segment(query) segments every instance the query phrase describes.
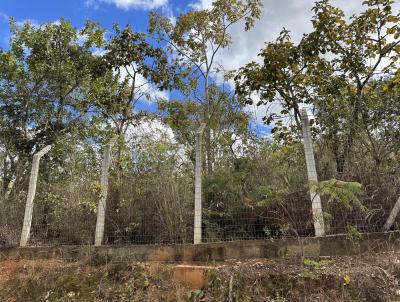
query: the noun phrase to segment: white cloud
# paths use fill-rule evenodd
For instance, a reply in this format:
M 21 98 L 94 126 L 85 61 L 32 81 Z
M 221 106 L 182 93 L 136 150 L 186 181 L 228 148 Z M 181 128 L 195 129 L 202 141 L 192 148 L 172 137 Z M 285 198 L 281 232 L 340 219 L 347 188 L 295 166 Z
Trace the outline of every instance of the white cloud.
M 97 1 L 98 0 L 85 0 L 85 2 L 84 2 L 86 7 L 96 10 L 98 10 L 100 7 Z
M 140 138 L 145 137 L 149 137 L 154 139 L 154 141 L 158 141 L 163 138 L 175 143 L 175 137 L 173 132 L 171 128 L 167 125 L 158 119 L 152 120 L 145 120 L 140 123 L 136 125 L 129 126 L 126 136 L 127 141 L 133 140 L 138 137 Z
M 230 33 L 232 37 L 232 43 L 229 48 L 222 50 L 217 57 L 217 61 L 221 63 L 226 70 L 236 69 L 244 65 L 249 62 L 257 59 L 257 55 L 266 42 L 274 41 L 284 27 L 290 31 L 294 41 L 299 41 L 304 33 L 309 33 L 312 29 L 312 25 L 310 21 L 313 14 L 311 10 L 315 3 L 315 0 L 263 0 L 263 11 L 260 19 L 255 23 L 255 27 L 251 30 L 245 33 L 243 22 L 236 24 L 231 28 Z M 348 17 L 363 10 L 362 0 L 354 0 L 350 1 L 344 0 L 333 0 L 332 5 L 342 8 Z M 199 10 L 211 8 L 213 0 L 199 0 L 189 4 L 188 7 Z M 393 11 L 399 10 L 400 2 L 393 7 Z
M 146 80 L 143 76 L 139 74 L 139 75 L 136 76 L 135 85 L 137 87 L 136 92 L 137 96 L 138 95 L 142 94 L 143 96 L 141 100 L 152 102 L 156 101 L 160 99 L 164 99 L 168 100 L 169 98 L 169 92 L 167 91 L 163 91 L 159 90 L 156 86 Z M 122 81 L 128 76 L 128 72 L 133 75 L 133 68 L 128 66 L 128 70 L 121 68 L 120 76 L 120 80 Z M 144 96 L 146 95 L 150 96 L 149 97 L 148 99 Z M 132 84 L 132 79 L 130 79 L 130 83 Z
M 257 59 L 257 55 L 266 42 L 274 41 L 283 27 L 290 30 L 294 41 L 299 41 L 304 33 L 309 33 L 312 29 L 312 25 L 310 21 L 312 16 L 311 8 L 314 6 L 314 0 L 280 0 L 279 2 L 274 0 L 265 0 L 262 16 L 256 23 L 254 28 L 248 32 L 243 32 L 243 24 L 237 24 L 230 30 L 233 40 L 232 46 L 220 52 L 218 59 L 227 70 L 235 69 L 251 61 Z M 344 0 L 333 0 L 332 4 L 343 9 L 347 17 L 353 14 L 361 12 L 364 8 L 361 0 L 354 0 L 350 1 Z M 393 5 L 393 12 L 400 11 L 400 3 Z M 200 2 L 206 2 L 209 0 L 203 0 Z
M 160 143 L 165 143 L 166 145 L 170 145 L 171 149 L 163 151 L 170 157 L 174 157 L 177 161 L 176 169 L 179 169 L 180 164 L 186 163 L 190 161 L 187 155 L 189 146 L 187 146 L 177 143 L 175 136 L 171 128 L 160 120 L 158 119 L 153 119 L 149 120 L 143 120 L 137 125 L 131 125 L 127 130 L 125 138 L 129 145 L 131 150 L 134 162 L 138 161 L 143 153 L 148 153 L 149 148 L 153 148 Z
M 4 22 L 7 23 L 9 19 L 9 16 L 6 14 L 0 11 L 0 22 Z
M 162 14 L 168 18 L 169 18 L 172 23 L 172 24 L 176 24 L 176 17 L 174 13 L 173 7 L 172 7 L 169 5 L 164 5 L 162 8 Z
M 102 56 L 106 53 L 105 49 L 101 48 L 94 48 L 92 52 L 92 53 L 94 56 L 98 56 L 98 57 Z
M 263 48 L 265 43 L 274 41 L 284 27 L 291 31 L 291 35 L 294 41 L 298 42 L 304 34 L 312 31 L 312 24 L 310 21 L 313 15 L 312 8 L 315 4 L 315 0 L 263 0 L 263 11 L 260 19 L 256 22 L 255 26 L 252 30 L 245 32 L 243 23 L 236 24 L 229 30 L 232 37 L 232 43 L 228 48 L 221 50 L 216 59 L 226 70 L 231 70 L 236 69 L 250 62 L 259 60 L 258 55 L 259 51 Z M 362 12 L 366 8 L 362 4 L 363 0 L 332 0 L 332 4 L 342 9 L 345 13 L 347 18 L 354 14 Z M 247 108 L 253 117 L 254 116 L 257 123 L 262 124 L 262 118 L 265 114 L 267 108 L 264 106 L 256 107 L 252 106 Z M 198 0 L 188 5 L 191 8 L 199 10 L 211 8 L 213 0 Z M 269 110 L 279 113 L 282 107 L 278 105 L 273 105 Z M 400 1 L 393 4 L 393 12 L 399 12 L 400 8 Z M 230 82 L 231 86 L 234 83 Z
M 86 6 L 91 7 L 95 9 L 99 9 L 99 3 L 102 2 L 113 4 L 119 8 L 126 10 L 133 9 L 140 9 L 149 10 L 159 8 L 166 6 L 167 6 L 168 2 L 168 0 L 86 0 L 85 2 Z
M 195 9 L 195 10 L 210 9 L 214 0 L 199 0 L 201 1 L 194 2 L 189 4 L 189 7 Z
M 24 19 L 26 20 L 18 21 L 16 23 L 17 26 L 22 26 L 27 23 L 31 23 L 29 24 L 34 28 L 38 28 L 40 27 L 40 23 L 37 20 L 33 19 Z
M 2 44 L 7 45 L 8 45 L 9 41 L 9 37 L 10 38 L 8 33 L 4 32 L 4 36 L 0 39 L 0 50 Z M 0 11 L 0 24 L 5 23 L 5 24 L 8 23 L 9 17 L 8 15 Z M 5 30 L 5 26 L 4 25 L 3 28 L 0 32 L 2 34 L 4 29 Z

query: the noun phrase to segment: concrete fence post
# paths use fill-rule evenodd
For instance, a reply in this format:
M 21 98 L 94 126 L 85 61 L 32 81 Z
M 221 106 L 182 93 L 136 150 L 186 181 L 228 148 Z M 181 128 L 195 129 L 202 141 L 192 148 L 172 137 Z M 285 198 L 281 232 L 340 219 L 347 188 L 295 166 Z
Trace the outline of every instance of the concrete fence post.
M 318 182 L 313 146 L 309 121 L 307 111 L 306 109 L 301 109 L 300 113 L 301 113 L 302 126 L 303 142 L 304 147 L 308 178 L 308 182 Z M 324 221 L 320 195 L 314 189 L 310 189 L 310 193 L 312 204 L 312 209 L 314 225 L 315 233 L 316 237 L 325 236 Z
M 397 200 L 397 201 L 393 207 L 391 212 L 384 226 L 384 230 L 387 231 L 389 231 L 394 223 L 397 216 L 400 211 L 400 196 Z
M 7 186 L 6 193 L 5 191 L 4 197 L 4 201 L 8 200 L 9 197 L 15 184 L 16 180 L 15 176 L 14 178 L 11 179 Z
M 194 244 L 200 244 L 202 241 L 202 135 L 206 124 L 202 124 L 196 132 L 195 167 L 195 199 L 194 222 Z
M 33 203 L 36 191 L 37 181 L 39 170 L 39 166 L 40 160 L 44 155 L 50 151 L 51 146 L 46 146 L 41 150 L 35 154 L 34 154 L 33 158 L 31 171 L 28 191 L 25 212 L 23 226 L 21 234 L 20 245 L 21 247 L 25 247 L 29 241 L 32 219 L 33 207 Z
M 106 206 L 108 191 L 108 180 L 109 170 L 111 159 L 111 143 L 104 146 L 102 163 L 101 172 L 101 194 L 98 205 L 97 212 L 97 217 L 95 235 L 95 246 L 101 246 L 103 242 L 104 236 L 105 222 Z

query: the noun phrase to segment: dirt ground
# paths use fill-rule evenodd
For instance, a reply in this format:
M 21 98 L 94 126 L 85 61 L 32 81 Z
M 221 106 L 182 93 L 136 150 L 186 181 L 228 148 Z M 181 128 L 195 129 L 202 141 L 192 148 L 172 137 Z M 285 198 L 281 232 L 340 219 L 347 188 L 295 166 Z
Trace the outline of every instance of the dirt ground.
M 4 261 L 0 262 L 0 302 L 17 301 L 173 301 L 225 301 L 230 302 L 263 301 L 400 301 L 400 251 L 349 257 L 308 259 L 277 259 L 273 260 L 261 259 L 238 262 L 234 261 L 206 264 L 212 267 L 207 273 L 207 281 L 204 288 L 191 288 L 174 281 L 174 264 L 148 263 L 96 263 L 90 260 L 82 262 L 67 262 L 55 260 L 36 260 Z

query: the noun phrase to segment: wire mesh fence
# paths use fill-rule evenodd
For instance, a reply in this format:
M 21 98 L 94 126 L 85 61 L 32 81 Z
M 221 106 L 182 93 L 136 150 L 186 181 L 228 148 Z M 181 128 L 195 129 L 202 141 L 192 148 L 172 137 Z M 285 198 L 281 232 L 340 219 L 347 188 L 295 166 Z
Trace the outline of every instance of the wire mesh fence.
M 299 144 L 287 153 L 268 148 L 257 156 L 251 153 L 242 159 L 234 159 L 232 164 L 221 163 L 221 167 L 215 166 L 212 175 L 208 175 L 203 167 L 201 243 L 214 242 L 315 236 L 315 218 L 310 197 L 303 146 Z M 109 172 L 109 185 L 107 189 L 103 245 L 135 244 L 192 244 L 195 240 L 195 179 L 193 153 L 182 160 L 181 147 L 175 143 L 159 145 L 159 141 L 151 141 L 149 145 L 134 145 L 129 152 L 135 152 L 130 158 L 136 159 L 123 165 L 124 159 L 114 160 Z M 29 245 L 93 245 L 95 241 L 96 220 L 99 201 L 103 196 L 101 179 L 102 147 L 94 148 L 72 143 L 69 151 L 64 146 L 62 160 L 56 157 L 58 147 L 43 158 L 34 204 L 29 241 Z M 322 205 L 325 235 L 354 234 L 362 232 L 382 232 L 400 192 L 396 173 L 378 174 L 362 191 L 359 205 L 322 196 Z M 11 182 L 2 183 L 3 197 L 0 201 L 0 245 L 19 245 L 29 185 L 29 176 L 24 175 L 13 183 L 13 190 L 8 190 Z M 325 165 L 321 163 L 318 174 L 327 179 Z M 317 149 L 317 162 L 327 161 Z M 391 229 L 399 229 L 399 217 Z M 114 158 L 121 153 L 118 149 L 111 154 Z M 358 167 L 360 174 L 364 173 L 366 167 Z M 25 171 L 29 171 L 30 160 L 26 164 Z
M 304 202 L 308 194 L 305 190 L 303 198 L 294 197 L 281 202 L 265 206 L 246 206 L 220 209 L 204 207 L 202 221 L 202 243 L 241 240 L 255 240 L 294 237 L 310 237 L 315 236 L 311 206 L 311 202 Z M 194 219 L 193 202 L 184 205 L 180 204 L 175 208 L 168 211 L 154 204 L 144 202 L 140 204 L 128 204 L 117 209 L 113 208 L 111 203 L 106 215 L 105 231 L 103 243 L 109 245 L 134 244 L 138 245 L 161 244 L 193 244 Z M 33 246 L 48 245 L 93 245 L 96 221 L 96 211 L 90 209 L 85 206 L 81 208 L 67 203 L 57 208 L 38 197 L 34 210 L 29 245 Z M 330 205 L 325 199 L 323 205 L 325 210 L 324 214 L 326 235 L 377 232 L 381 231 L 390 210 L 349 209 L 344 206 Z M 0 244 L 17 245 L 20 239 L 23 217 L 24 205 L 21 203 L 16 205 L 2 208 L 2 213 L 7 212 L 6 216 L 2 215 L 0 223 Z M 396 223 L 393 229 L 398 229 L 400 224 Z

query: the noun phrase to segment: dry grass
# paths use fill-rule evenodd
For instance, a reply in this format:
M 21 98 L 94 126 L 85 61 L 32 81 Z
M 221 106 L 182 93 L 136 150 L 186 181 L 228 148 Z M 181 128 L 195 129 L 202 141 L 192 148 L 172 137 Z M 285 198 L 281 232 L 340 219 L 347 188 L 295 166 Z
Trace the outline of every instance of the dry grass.
M 99 264 L 77 262 L 71 263 L 53 260 L 27 261 L 0 261 L 0 297 L 2 302 L 21 301 L 99 301 L 230 301 L 281 301 L 395 301 L 400 298 L 395 294 L 399 290 L 400 272 L 400 252 L 392 252 L 359 256 L 317 259 L 308 259 L 302 263 L 300 259 L 281 259 L 269 260 L 265 259 L 237 262 L 232 261 L 218 264 L 218 268 L 212 270 L 209 284 L 205 288 L 195 292 L 173 281 L 173 264 L 141 263 L 117 263 Z

